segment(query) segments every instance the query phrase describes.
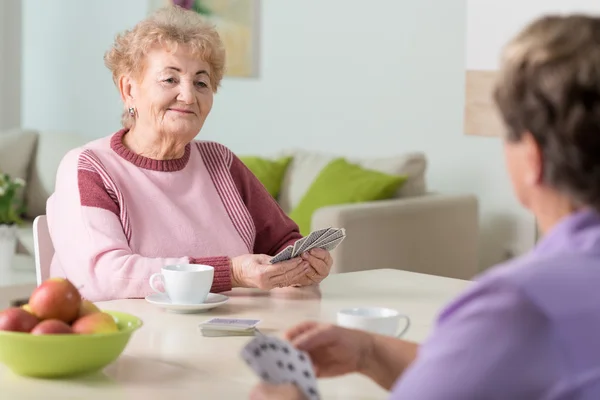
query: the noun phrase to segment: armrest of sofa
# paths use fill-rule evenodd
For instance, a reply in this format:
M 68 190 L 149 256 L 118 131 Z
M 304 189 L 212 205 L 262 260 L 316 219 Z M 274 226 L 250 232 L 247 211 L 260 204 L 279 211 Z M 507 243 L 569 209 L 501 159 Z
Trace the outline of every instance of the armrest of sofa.
M 423 196 L 354 204 L 328 206 L 317 210 L 312 217 L 312 230 L 333 226 L 346 229 L 347 238 L 332 252 L 334 260 L 332 273 L 348 272 L 373 269 L 390 268 L 461 279 L 470 279 L 478 273 L 478 203 L 476 197 L 469 195 L 451 195 L 429 194 Z

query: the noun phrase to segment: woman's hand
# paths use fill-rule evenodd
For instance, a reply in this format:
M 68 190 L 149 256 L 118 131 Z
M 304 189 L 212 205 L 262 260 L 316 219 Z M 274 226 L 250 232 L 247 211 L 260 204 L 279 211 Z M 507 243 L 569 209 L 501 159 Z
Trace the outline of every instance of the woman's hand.
M 313 322 L 305 322 L 291 329 L 284 336 L 298 349 L 306 352 L 310 355 L 317 377 L 332 377 L 350 373 L 362 371 L 366 361 L 372 351 L 372 340 L 370 334 L 362 331 L 346 329 L 338 326 Z
M 308 262 L 311 268 L 309 273 L 306 274 L 304 278 L 300 281 L 299 286 L 305 286 L 318 284 L 328 276 L 330 272 L 333 260 L 329 251 L 319 248 L 315 248 L 301 254 L 301 258 Z
M 306 398 L 297 386 L 291 384 L 275 385 L 264 383 L 259 383 L 253 390 L 250 395 L 250 400 L 305 400 Z
M 258 288 L 264 290 L 269 290 L 278 287 L 286 287 L 298 283 L 311 271 L 311 267 L 307 261 L 297 258 L 273 264 L 269 262 L 272 257 L 261 254 L 248 254 L 232 258 L 232 281 L 234 287 L 243 287 Z

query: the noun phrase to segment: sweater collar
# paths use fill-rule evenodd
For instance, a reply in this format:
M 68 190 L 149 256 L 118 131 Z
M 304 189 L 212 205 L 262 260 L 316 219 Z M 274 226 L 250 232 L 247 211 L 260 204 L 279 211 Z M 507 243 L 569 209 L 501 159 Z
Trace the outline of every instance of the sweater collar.
M 123 137 L 128 131 L 128 129 L 123 129 L 113 134 L 110 144 L 112 150 L 125 160 L 143 169 L 167 172 L 173 172 L 182 170 L 187 164 L 189 160 L 191 151 L 191 145 L 188 143 L 185 148 L 184 154 L 181 158 L 168 160 L 158 160 L 146 157 L 135 153 L 126 147 L 123 143 Z

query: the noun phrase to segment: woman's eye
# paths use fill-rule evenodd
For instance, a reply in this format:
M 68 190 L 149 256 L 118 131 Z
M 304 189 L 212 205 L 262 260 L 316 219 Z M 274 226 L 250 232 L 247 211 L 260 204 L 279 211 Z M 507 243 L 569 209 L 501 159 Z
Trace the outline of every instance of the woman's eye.
M 205 82 L 201 81 L 199 81 L 198 83 L 197 81 L 197 86 L 204 88 L 208 87 L 208 86 Z
M 169 83 L 171 84 L 176 82 L 174 78 L 168 78 L 164 80 L 165 83 Z

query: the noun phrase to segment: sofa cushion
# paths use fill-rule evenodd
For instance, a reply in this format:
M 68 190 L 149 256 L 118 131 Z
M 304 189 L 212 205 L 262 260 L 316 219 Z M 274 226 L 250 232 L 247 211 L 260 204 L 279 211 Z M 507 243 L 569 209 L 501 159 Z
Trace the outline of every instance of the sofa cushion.
M 302 198 L 323 168 L 339 156 L 326 153 L 303 150 L 285 150 L 281 155 L 289 155 L 293 157 L 286 171 L 279 197 L 279 204 L 285 212 L 289 213 L 298 206 Z M 425 195 L 427 191 L 425 180 L 425 173 L 427 164 L 425 154 L 416 152 L 403 154 L 393 157 L 371 158 L 345 157 L 350 163 L 357 164 L 365 168 L 370 169 L 392 175 L 399 175 L 408 176 L 406 181 L 400 188 L 394 197 L 409 197 Z
M 274 199 L 278 197 L 285 172 L 292 158 L 290 157 L 283 157 L 276 159 L 270 159 L 253 156 L 239 156 L 240 159 L 265 187 Z
M 303 197 L 297 207 L 290 213 L 290 217 L 297 223 L 303 236 L 310 235 L 312 215 L 317 209 L 331 205 L 357 203 L 389 199 L 393 197 L 403 183 L 407 180 L 407 176 L 392 175 L 369 169 L 350 163 L 341 157 L 330 162 L 319 174 Z
M 45 214 L 46 206 L 46 202 L 50 194 L 54 191 L 56 174 L 59 164 L 66 153 L 70 150 L 83 145 L 89 141 L 89 139 L 79 135 L 67 133 L 56 133 L 44 132 L 39 135 L 37 147 L 33 157 L 30 177 L 26 193 L 27 217 L 34 218 L 39 215 Z
M 30 130 L 13 129 L 4 132 L 0 132 L 0 171 L 9 175 L 13 178 L 21 178 L 27 182 L 29 170 L 31 165 L 31 159 L 35 146 L 38 132 Z M 19 198 L 23 199 L 23 193 L 20 193 Z

